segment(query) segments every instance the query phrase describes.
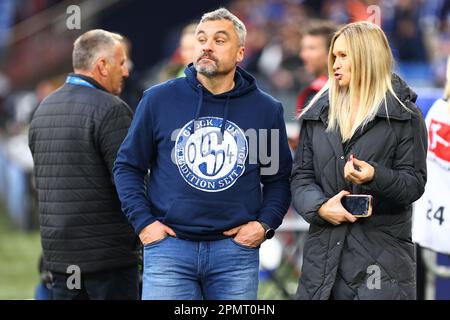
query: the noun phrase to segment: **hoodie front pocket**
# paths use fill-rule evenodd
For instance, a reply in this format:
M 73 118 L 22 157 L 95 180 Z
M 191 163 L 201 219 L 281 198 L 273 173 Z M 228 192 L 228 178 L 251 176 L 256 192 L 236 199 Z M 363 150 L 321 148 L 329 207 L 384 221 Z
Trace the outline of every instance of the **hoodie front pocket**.
M 235 202 L 230 202 L 210 201 L 187 199 L 176 199 L 167 212 L 162 222 L 181 231 L 194 234 L 211 234 L 221 232 L 256 219 L 256 215 L 249 213 L 243 204 Z

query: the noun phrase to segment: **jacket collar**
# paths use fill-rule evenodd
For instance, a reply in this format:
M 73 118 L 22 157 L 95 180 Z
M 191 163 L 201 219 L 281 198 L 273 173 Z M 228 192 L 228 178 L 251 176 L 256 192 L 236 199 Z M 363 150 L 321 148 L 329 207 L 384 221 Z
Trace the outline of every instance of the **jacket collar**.
M 106 92 L 108 92 L 106 89 L 95 80 L 93 78 L 83 75 L 75 73 L 70 73 L 69 75 L 71 76 L 78 77 L 88 82 L 96 87 L 96 88 Z

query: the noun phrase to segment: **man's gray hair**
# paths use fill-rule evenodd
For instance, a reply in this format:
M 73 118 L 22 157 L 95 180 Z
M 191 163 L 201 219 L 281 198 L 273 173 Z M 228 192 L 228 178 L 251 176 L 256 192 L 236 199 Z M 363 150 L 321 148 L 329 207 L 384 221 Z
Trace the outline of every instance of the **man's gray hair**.
M 239 40 L 239 45 L 244 47 L 247 32 L 244 23 L 238 18 L 234 15 L 228 10 L 224 8 L 219 8 L 219 9 L 204 14 L 199 22 L 202 23 L 208 21 L 224 20 L 223 19 L 231 21 L 238 36 Z
M 74 43 L 74 47 L 72 55 L 72 62 L 74 70 L 76 69 L 81 70 L 91 70 L 96 62 L 100 57 L 104 57 L 108 59 L 112 58 L 114 54 L 114 47 L 119 41 L 119 43 L 123 41 L 123 37 L 119 34 L 110 32 L 100 29 L 97 29 L 88 31 L 77 38 Z

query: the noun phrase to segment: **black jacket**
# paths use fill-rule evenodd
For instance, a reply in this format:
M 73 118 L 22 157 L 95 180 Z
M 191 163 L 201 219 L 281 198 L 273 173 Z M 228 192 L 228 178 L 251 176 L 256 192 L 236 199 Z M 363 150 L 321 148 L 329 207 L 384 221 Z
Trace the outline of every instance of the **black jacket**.
M 92 88 L 80 85 L 66 84 L 46 98 L 40 105 L 33 116 L 29 132 L 29 144 L 34 160 L 34 172 L 39 204 L 41 237 L 45 266 L 52 271 L 65 273 L 69 265 L 78 265 L 83 273 L 94 272 L 122 267 L 131 266 L 137 263 L 137 238 L 122 212 L 121 207 L 112 178 L 112 169 L 118 149 L 126 134 L 132 119 L 132 112 L 126 104 L 117 97 L 107 92 L 91 78 L 81 77 L 98 88 Z
M 309 232 L 304 249 L 304 259 L 298 292 L 299 299 L 329 299 L 331 294 L 335 299 L 415 299 L 415 258 L 414 247 L 411 241 L 411 225 L 412 203 L 422 195 L 426 181 L 426 160 L 427 140 L 426 127 L 419 109 L 415 106 L 416 94 L 410 90 L 402 80 L 394 75 L 393 86 L 398 97 L 412 112 L 405 110 L 392 95 L 387 94 L 388 118 L 384 106 L 379 111 L 374 120 L 352 137 L 344 154 L 340 133 L 329 133 L 325 131 L 328 118 L 328 91 L 302 116 L 300 138 L 291 179 L 291 185 L 294 207 L 310 224 Z M 322 219 L 317 212 L 322 204 L 342 190 L 347 190 L 354 194 L 370 194 L 374 197 L 372 217 L 360 218 L 353 224 L 347 223 L 335 226 Z M 364 185 L 353 185 L 344 179 L 344 166 L 350 153 L 374 166 L 375 174 L 373 181 Z M 380 289 L 370 289 L 371 284 L 377 286 L 375 277 L 381 276 Z

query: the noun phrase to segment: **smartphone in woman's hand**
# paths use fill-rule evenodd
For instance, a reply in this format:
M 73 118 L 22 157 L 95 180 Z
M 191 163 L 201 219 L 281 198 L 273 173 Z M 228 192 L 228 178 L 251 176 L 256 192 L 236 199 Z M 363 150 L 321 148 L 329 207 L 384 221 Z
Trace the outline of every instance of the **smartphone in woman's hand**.
M 350 194 L 352 195 L 347 195 L 343 197 L 341 201 L 344 208 L 350 213 L 356 217 L 369 217 L 372 212 L 372 195 L 356 194 Z

